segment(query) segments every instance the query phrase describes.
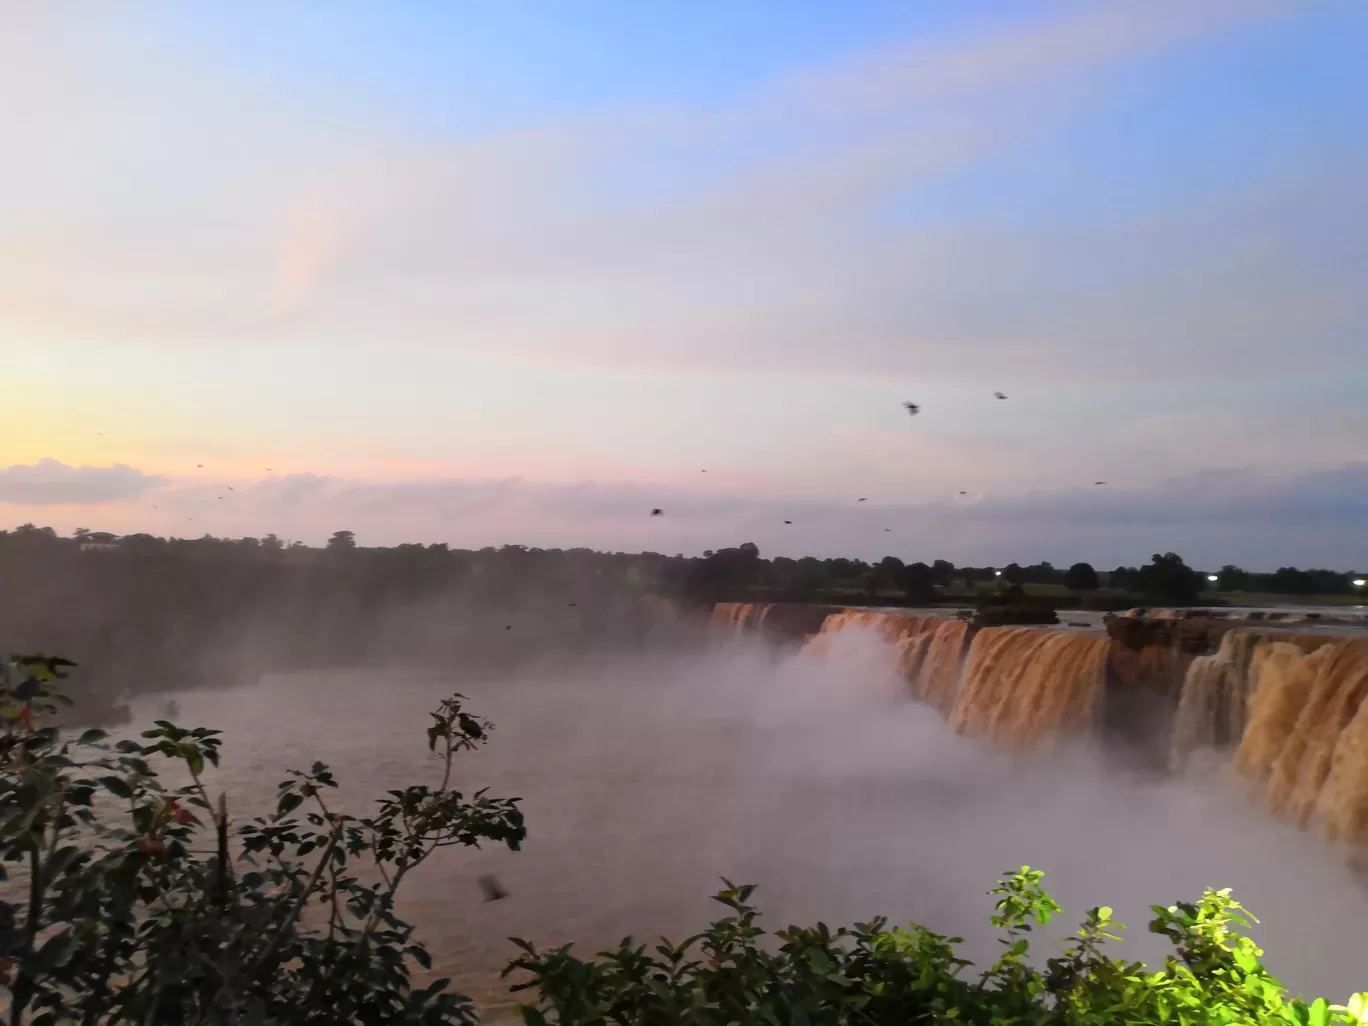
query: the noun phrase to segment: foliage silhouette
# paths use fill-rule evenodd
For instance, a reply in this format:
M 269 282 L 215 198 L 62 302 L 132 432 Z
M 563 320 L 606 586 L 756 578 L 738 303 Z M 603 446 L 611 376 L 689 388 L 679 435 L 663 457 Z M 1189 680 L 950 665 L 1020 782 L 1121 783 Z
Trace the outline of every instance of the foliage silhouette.
M 581 961 L 568 945 L 547 951 L 515 938 L 522 952 L 505 973 L 526 977 L 513 988 L 536 993 L 521 1009 L 525 1024 L 652 1026 L 743 1024 L 750 1026 L 902 1026 L 909 1023 L 1068 1026 L 1139 1023 L 1181 1026 L 1368 1024 L 1368 993 L 1354 994 L 1344 1006 L 1292 998 L 1259 961 L 1262 951 L 1236 931 L 1252 919 L 1227 891 L 1207 891 L 1199 902 L 1154 907 L 1149 929 L 1170 938 L 1176 950 L 1157 971 L 1103 953 L 1103 942 L 1119 939 L 1111 908 L 1093 908 L 1074 936 L 1037 968 L 1027 934 L 1050 923 L 1060 908 L 1040 886 L 1041 872 L 1024 866 L 998 883 L 994 925 L 1005 933 L 1001 957 L 975 980 L 964 975 L 970 964 L 955 953 L 961 938 L 941 936 L 916 925 L 891 929 L 883 918 L 845 928 L 791 926 L 770 936 L 758 925 L 759 913 L 750 901 L 755 888 L 730 884 L 715 898 L 730 911 L 701 933 L 676 944 L 663 939 L 652 951 L 626 937 L 616 948 Z
M 1080 562 L 1072 565 L 1065 574 L 1063 583 L 1068 587 L 1077 591 L 1093 591 L 1098 589 L 1100 585 L 1099 577 L 1095 569 L 1089 564 L 1085 562 Z
M 214 802 L 204 781 L 205 765 L 217 765 L 221 739 L 214 729 L 184 729 L 162 719 L 139 740 L 109 745 L 102 730 L 88 730 L 72 741 L 42 722 L 60 700 L 54 686 L 72 663 L 58 659 L 22 656 L 11 660 L 0 683 L 0 859 L 25 892 L 21 900 L 0 900 L 0 969 L 12 999 L 9 1026 L 66 1022 L 172 1024 L 268 1023 L 280 1026 L 332 1026 L 337 1023 L 450 1024 L 476 1021 L 472 1004 L 441 980 L 421 989 L 410 982 L 413 966 L 431 967 L 428 952 L 394 911 L 395 897 L 408 874 L 441 847 L 491 842 L 517 849 L 526 833 L 517 801 L 450 789 L 453 757 L 486 743 L 492 725 L 464 710 L 459 694 L 440 704 L 427 730 L 428 748 L 440 757 L 441 783 L 389 791 L 374 815 L 357 818 L 330 806 L 327 793 L 337 786 L 328 766 L 319 763 L 281 783 L 275 812 L 232 829 L 223 795 Z M 177 788 L 164 784 L 158 768 L 180 763 L 191 783 Z

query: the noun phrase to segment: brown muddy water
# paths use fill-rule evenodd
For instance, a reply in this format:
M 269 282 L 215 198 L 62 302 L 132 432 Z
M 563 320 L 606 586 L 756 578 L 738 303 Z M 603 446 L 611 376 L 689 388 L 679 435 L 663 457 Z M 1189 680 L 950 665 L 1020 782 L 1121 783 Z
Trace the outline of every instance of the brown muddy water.
M 497 724 L 490 747 L 457 763 L 460 785 L 522 798 L 530 835 L 522 852 L 444 850 L 411 878 L 402 908 L 434 953 L 434 973 L 453 976 L 490 1012 L 511 1001 L 498 977 L 515 934 L 545 944 L 577 940 L 587 952 L 625 936 L 685 935 L 719 910 L 709 899 L 723 877 L 761 885 L 757 897 L 771 927 L 820 919 L 836 925 L 883 915 L 966 937 L 967 958 L 994 958 L 988 890 L 1002 873 L 1026 863 L 1047 870 L 1046 883 L 1067 911 L 1054 934 L 1064 936 L 1089 905 L 1110 904 L 1129 927 L 1126 954 L 1148 961 L 1164 950 L 1145 930 L 1150 906 L 1198 897 L 1204 886 L 1228 887 L 1264 921 L 1256 932 L 1272 969 L 1294 988 L 1340 1001 L 1368 984 L 1362 925 L 1368 922 L 1368 892 L 1321 842 L 1253 811 L 1219 768 L 1194 768 L 1181 777 L 1138 779 L 1089 744 L 1023 758 L 953 734 L 934 710 L 908 699 L 889 646 L 871 633 L 842 632 L 822 659 L 800 653 L 785 656 L 741 639 L 685 659 L 633 659 L 510 682 L 472 683 L 432 674 L 358 672 L 275 675 L 245 689 L 143 696 L 133 708 L 140 725 L 157 717 L 169 697 L 179 702 L 178 723 L 224 729 L 223 765 L 209 785 L 226 791 L 237 817 L 268 810 L 284 770 L 322 760 L 335 768 L 346 809 L 361 815 L 384 789 L 436 779 L 423 736 L 428 710 L 455 689 Z M 486 903 L 475 880 L 494 872 L 511 896 Z

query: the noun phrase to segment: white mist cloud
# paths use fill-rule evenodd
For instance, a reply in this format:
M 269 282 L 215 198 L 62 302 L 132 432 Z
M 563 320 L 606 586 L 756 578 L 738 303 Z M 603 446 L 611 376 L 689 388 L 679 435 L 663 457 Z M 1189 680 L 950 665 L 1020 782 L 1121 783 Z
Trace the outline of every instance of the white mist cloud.
M 1045 883 L 1066 909 L 1049 933 L 1064 938 L 1092 905 L 1109 904 L 1128 927 L 1120 954 L 1149 961 L 1163 957 L 1164 941 L 1146 932 L 1150 905 L 1197 899 L 1205 887 L 1229 887 L 1262 921 L 1254 932 L 1271 969 L 1293 988 L 1339 1001 L 1368 985 L 1359 940 L 1368 897 L 1324 841 L 1263 816 L 1237 789 L 1205 776 L 1137 779 L 1106 751 L 1086 746 L 1024 760 L 954 735 L 934 711 L 907 699 L 883 640 L 855 631 L 838 639 L 827 660 L 780 656 L 757 645 L 725 646 L 703 656 L 653 655 L 580 667 L 561 657 L 537 674 L 487 684 L 432 669 L 400 679 L 372 672 L 272 676 L 255 689 L 177 695 L 186 719 L 226 729 L 224 767 L 209 786 L 226 786 L 242 815 L 271 808 L 280 771 L 318 757 L 335 768 L 347 809 L 357 812 L 381 789 L 426 780 L 433 767 L 420 735 L 427 708 L 456 687 L 497 724 L 490 746 L 459 768 L 471 785 L 522 798 L 530 835 L 522 851 L 448 852 L 421 867 L 406 905 L 443 974 L 457 968 L 485 994 L 497 994 L 512 935 L 593 952 L 630 934 L 645 944 L 661 934 L 681 939 L 721 913 L 709 899 L 726 878 L 760 885 L 755 897 L 770 929 L 822 920 L 834 927 L 882 915 L 966 938 L 965 954 L 981 964 L 996 957 L 987 892 L 1002 875 L 1026 863 L 1047 871 Z M 494 872 L 511 893 L 505 902 L 484 903 L 474 880 Z M 1038 932 L 1031 935 L 1044 957 L 1053 950 Z M 149 720 L 165 695 L 144 706 Z
M 158 486 L 165 479 L 147 475 L 124 464 L 115 464 L 109 467 L 69 466 L 55 459 L 43 459 L 32 465 L 16 465 L 0 469 L 0 503 L 30 506 L 51 506 L 105 504 L 135 498 Z

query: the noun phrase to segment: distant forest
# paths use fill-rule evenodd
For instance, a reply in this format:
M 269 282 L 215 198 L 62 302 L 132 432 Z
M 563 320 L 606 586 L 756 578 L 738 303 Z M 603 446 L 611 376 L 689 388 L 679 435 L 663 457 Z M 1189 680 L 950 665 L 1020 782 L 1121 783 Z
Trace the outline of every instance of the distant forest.
M 122 537 L 80 530 L 69 539 L 48 528 L 25 525 L 0 534 L 0 640 L 6 651 L 58 653 L 78 661 L 84 702 L 116 706 L 120 696 L 134 692 L 221 684 L 255 678 L 263 671 L 401 662 L 495 674 L 526 663 L 684 640 L 694 619 L 687 615 L 719 601 L 786 601 L 842 604 L 969 604 L 1010 595 L 1099 609 L 1221 601 L 1213 592 L 1302 596 L 1308 601 L 1362 593 L 1352 573 L 1288 568 L 1260 575 L 1227 565 L 1213 584 L 1173 553 L 1157 555 L 1147 565 L 1100 572 L 1082 562 L 1063 570 L 1047 564 L 960 568 L 945 560 L 907 563 L 891 556 L 873 564 L 854 559 L 766 558 L 750 543 L 694 557 L 530 548 L 517 545 L 461 551 L 443 544 L 364 548 L 349 531 L 338 531 L 322 549 L 265 538 L 164 539 L 141 533 Z

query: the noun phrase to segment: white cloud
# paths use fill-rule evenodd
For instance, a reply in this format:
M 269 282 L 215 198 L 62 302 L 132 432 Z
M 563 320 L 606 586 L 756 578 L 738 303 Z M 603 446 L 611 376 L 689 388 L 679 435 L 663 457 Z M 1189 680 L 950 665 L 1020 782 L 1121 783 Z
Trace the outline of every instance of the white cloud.
M 1197 220 L 1185 209 L 1165 219 L 1061 231 L 875 228 L 871 212 L 901 190 L 983 160 L 1106 94 L 1104 72 L 1120 62 L 1206 36 L 1290 5 L 1259 0 L 1160 5 L 1129 0 L 953 39 L 902 42 L 765 84 L 719 111 L 624 109 L 503 135 L 435 144 L 359 116 L 349 123 L 302 100 L 186 65 L 110 21 L 26 16 L 29 28 L 0 43 L 0 85 L 18 158 L 0 170 L 0 271 L 0 294 L 11 329 L 213 345 L 290 340 L 417 343 L 559 362 L 780 371 L 977 374 L 985 359 L 1018 376 L 1107 377 L 1142 349 L 1151 356 L 1126 372 L 1159 374 L 1176 353 L 1201 362 L 1188 371 L 1209 374 L 1229 366 L 1236 350 L 1257 358 L 1280 350 L 1291 334 L 1346 359 L 1353 354 L 1333 341 L 1366 314 L 1353 276 L 1325 273 L 1321 237 L 1306 238 L 1306 216 L 1362 218 L 1362 181 L 1291 183 L 1261 202 L 1225 201 Z M 731 168 L 648 201 L 621 199 L 613 183 L 655 179 L 662 162 L 693 169 Z M 1051 86 L 1083 73 L 1094 77 L 1064 95 Z
M 16 465 L 0 469 L 0 503 L 41 506 L 105 504 L 137 497 L 160 484 L 164 479 L 146 475 L 126 465 L 117 463 L 108 467 L 70 466 L 53 459 L 42 459 L 32 465 Z

